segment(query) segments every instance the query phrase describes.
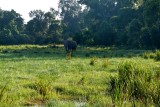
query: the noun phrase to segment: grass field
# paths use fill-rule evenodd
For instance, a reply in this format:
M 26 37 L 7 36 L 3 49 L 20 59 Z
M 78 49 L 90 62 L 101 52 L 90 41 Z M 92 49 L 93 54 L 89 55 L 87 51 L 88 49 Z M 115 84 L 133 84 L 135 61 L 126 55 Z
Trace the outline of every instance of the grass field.
M 160 63 L 150 58 L 147 59 L 142 57 L 148 53 L 153 53 L 152 51 L 146 50 L 126 50 L 113 48 L 83 47 L 78 47 L 77 51 L 73 53 L 73 57 L 70 59 L 67 58 L 64 50 L 62 46 L 54 47 L 50 45 L 46 46 L 30 45 L 16 45 L 14 46 L 0 46 L 0 106 L 17 106 L 35 106 L 58 107 L 106 107 L 121 106 L 125 107 L 140 106 L 158 106 L 160 103 Z M 138 80 L 140 80 L 141 88 L 134 88 L 138 85 L 132 85 L 131 83 L 134 82 L 134 84 Z M 145 72 L 138 75 L 131 71 L 140 71 Z M 143 69 L 138 69 L 131 66 L 137 66 Z M 131 74 L 132 74 L 130 78 L 124 79 Z M 127 74 L 128 70 L 132 72 L 129 74 Z M 148 78 L 152 78 L 151 79 L 148 83 Z M 133 88 L 135 91 L 129 91 Z M 147 79 L 143 81 L 143 77 Z M 126 62 L 130 63 L 127 66 Z M 151 89 L 146 91 L 146 88 Z M 122 81 L 120 77 L 124 78 Z M 133 75 L 137 75 L 135 78 Z M 143 82 L 147 84 L 143 84 Z M 145 95 L 143 91 L 145 91 Z

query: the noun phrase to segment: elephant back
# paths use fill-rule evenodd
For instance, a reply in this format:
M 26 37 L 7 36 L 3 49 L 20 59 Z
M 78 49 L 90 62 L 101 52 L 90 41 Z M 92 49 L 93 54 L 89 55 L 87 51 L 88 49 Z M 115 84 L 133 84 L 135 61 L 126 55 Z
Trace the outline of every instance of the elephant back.
M 63 43 L 66 51 L 75 50 L 76 50 L 77 46 L 77 45 L 76 41 L 70 40 L 64 40 L 64 42 Z

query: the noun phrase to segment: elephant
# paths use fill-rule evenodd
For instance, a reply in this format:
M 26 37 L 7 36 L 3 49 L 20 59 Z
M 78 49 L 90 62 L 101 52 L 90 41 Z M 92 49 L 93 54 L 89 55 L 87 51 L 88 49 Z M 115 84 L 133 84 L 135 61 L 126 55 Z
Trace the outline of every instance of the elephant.
M 63 43 L 66 51 L 69 52 L 76 50 L 77 46 L 77 45 L 76 41 L 70 40 L 64 40 L 64 42 Z

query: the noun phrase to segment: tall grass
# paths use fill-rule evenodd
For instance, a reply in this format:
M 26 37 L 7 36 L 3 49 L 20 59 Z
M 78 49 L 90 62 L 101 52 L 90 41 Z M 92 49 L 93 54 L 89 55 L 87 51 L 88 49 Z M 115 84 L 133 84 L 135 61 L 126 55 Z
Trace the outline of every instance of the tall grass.
M 44 101 L 48 98 L 46 96 L 50 94 L 51 92 L 52 86 L 50 81 L 44 80 L 38 80 L 35 84 L 35 88 L 36 86 L 35 90 L 36 90 L 38 94 L 42 95 L 42 101 Z
M 143 58 L 148 59 L 150 58 L 155 60 L 156 61 L 160 61 L 160 50 L 156 50 L 155 52 L 148 52 L 143 54 Z
M 159 91 L 160 89 L 159 84 L 160 86 L 160 81 L 157 77 L 156 72 L 148 69 L 144 66 L 136 63 L 132 61 L 133 62 L 129 62 L 128 61 L 121 63 L 118 67 L 118 78 L 114 78 L 112 77 L 110 81 L 111 87 L 112 98 L 114 102 L 121 101 L 121 104 L 125 102 L 126 101 L 131 101 L 133 106 L 137 106 L 135 105 L 139 103 L 134 103 L 138 101 L 141 102 L 141 106 L 155 105 L 156 106 L 160 105 L 160 98 L 159 100 L 160 95 Z

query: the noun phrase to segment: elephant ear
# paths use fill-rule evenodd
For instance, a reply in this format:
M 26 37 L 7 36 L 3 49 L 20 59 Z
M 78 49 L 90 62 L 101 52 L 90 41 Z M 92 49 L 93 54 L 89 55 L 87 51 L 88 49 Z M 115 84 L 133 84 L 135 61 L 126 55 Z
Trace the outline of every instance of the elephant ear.
M 67 52 L 68 50 L 68 40 L 64 40 L 63 43 L 66 50 Z
M 67 41 L 68 45 L 68 50 L 72 50 L 72 41 L 70 40 Z

